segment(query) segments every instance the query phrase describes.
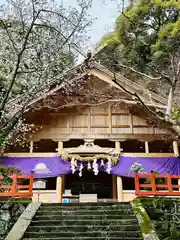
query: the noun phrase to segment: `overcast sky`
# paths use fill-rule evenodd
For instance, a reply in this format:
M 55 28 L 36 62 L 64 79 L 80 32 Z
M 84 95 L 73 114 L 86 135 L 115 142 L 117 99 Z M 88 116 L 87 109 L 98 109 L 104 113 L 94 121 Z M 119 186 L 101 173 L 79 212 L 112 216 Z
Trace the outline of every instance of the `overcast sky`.
M 90 35 L 91 39 L 89 40 L 88 47 L 91 49 L 93 49 L 102 37 L 106 33 L 113 29 L 114 24 L 115 20 L 119 14 L 119 8 L 116 6 L 123 0 L 92 0 L 93 2 L 91 10 L 90 8 L 90 13 L 92 17 L 96 17 L 98 19 L 94 21 L 94 22 L 88 34 Z M 65 7 L 69 7 L 67 6 L 71 5 L 75 6 L 77 1 L 78 0 L 56 0 L 54 1 L 61 4 Z M 0 4 L 6 2 L 6 0 L 0 0 Z M 126 4 L 129 0 L 125 0 Z

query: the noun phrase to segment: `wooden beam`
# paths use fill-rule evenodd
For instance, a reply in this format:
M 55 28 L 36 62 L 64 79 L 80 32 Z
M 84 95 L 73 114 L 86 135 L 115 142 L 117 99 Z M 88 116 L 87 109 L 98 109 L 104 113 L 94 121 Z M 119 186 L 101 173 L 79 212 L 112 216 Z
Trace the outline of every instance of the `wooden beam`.
M 114 139 L 118 139 L 119 141 L 122 139 L 138 139 L 141 141 L 146 141 L 161 140 L 165 138 L 167 138 L 172 141 L 176 138 L 172 136 L 167 134 L 159 134 L 159 133 L 154 135 L 149 133 L 134 133 L 136 134 L 128 133 L 104 133 L 96 132 L 96 136 L 95 134 L 88 131 L 85 133 L 70 133 L 66 132 L 61 133 L 56 131 L 56 129 L 54 129 L 53 133 L 47 133 L 47 135 L 45 137 L 46 139 L 59 139 L 57 140 L 64 139 L 78 139 L 80 138 L 85 139 L 83 138 L 92 139 L 110 139 L 108 140 Z M 42 135 L 38 135 L 33 137 L 33 141 L 37 141 L 44 138 Z
M 170 157 L 174 156 L 174 153 L 123 153 L 125 152 L 121 153 L 121 156 L 136 157 L 148 157 L 152 158 L 150 157 L 155 158 Z
M 90 134 L 91 130 L 91 109 L 89 107 L 88 112 L 88 131 Z
M 58 203 L 61 203 L 62 201 L 62 190 L 63 186 L 61 185 L 63 185 L 63 181 L 62 176 L 58 176 L 60 177 L 57 177 L 56 187 L 56 191 L 57 195 Z
M 123 189 L 122 178 L 119 176 L 117 176 L 117 201 L 119 202 L 123 202 Z
M 57 156 L 57 152 L 45 152 L 41 153 L 40 151 L 40 153 L 36 152 L 31 153 L 27 152 L 23 152 L 21 153 L 5 153 L 4 155 L 8 157 L 21 157 L 23 158 L 28 157 L 26 158 L 35 157 L 35 158 L 38 157 L 50 157 Z M 121 152 L 121 156 L 136 157 L 162 157 L 160 158 L 165 157 L 170 157 L 174 156 L 174 153 L 127 153 Z
M 148 141 L 145 141 L 145 153 L 149 153 L 149 146 Z
M 130 125 L 112 125 L 112 128 L 130 128 Z
M 130 128 L 131 130 L 130 131 L 133 135 L 133 114 L 131 112 L 129 116 L 129 122 Z
M 60 141 L 58 143 L 58 153 L 60 156 L 63 152 L 63 143 L 64 142 Z
M 115 143 L 115 150 L 116 154 L 120 154 L 121 152 L 121 148 L 120 143 L 121 142 L 117 141 Z
M 108 109 L 108 115 L 109 129 L 109 133 L 113 132 L 112 131 L 112 117 L 111 113 L 112 107 L 111 109 L 111 104 L 109 104 Z
M 177 158 L 179 155 L 179 150 L 177 141 L 173 141 L 173 148 L 174 154 Z

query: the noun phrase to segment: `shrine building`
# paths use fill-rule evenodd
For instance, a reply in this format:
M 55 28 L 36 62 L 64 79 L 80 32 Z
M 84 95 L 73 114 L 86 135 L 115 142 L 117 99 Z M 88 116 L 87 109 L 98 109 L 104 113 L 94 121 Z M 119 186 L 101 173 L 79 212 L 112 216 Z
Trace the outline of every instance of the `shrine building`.
M 180 175 L 178 142 L 174 133 L 168 126 L 157 118 L 153 112 L 165 112 L 167 100 L 118 74 L 114 74 L 102 65 L 92 61 L 88 65 L 82 64 L 57 77 L 59 84 L 52 82 L 50 89 L 46 90 L 31 102 L 24 116 L 26 123 L 33 125 L 33 129 L 28 135 L 28 147 L 12 146 L 5 150 L 0 159 L 0 164 L 19 168 L 23 172 L 28 174 L 33 170 L 35 178 L 33 196 L 33 201 L 50 202 L 58 203 L 63 201 L 74 202 L 86 202 L 90 201 L 107 202 L 128 202 L 135 198 L 134 174 L 132 170 L 133 164 L 137 163 L 141 164 L 146 172 L 155 171 Z

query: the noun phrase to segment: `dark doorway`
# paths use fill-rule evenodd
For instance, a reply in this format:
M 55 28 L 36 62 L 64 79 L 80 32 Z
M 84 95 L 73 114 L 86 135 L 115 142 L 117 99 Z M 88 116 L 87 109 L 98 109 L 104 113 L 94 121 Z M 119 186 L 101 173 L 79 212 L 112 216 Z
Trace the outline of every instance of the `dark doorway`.
M 112 175 L 105 173 L 107 172 L 101 171 L 100 171 L 96 177 L 93 172 L 94 171 L 89 171 L 85 168 L 83 171 L 82 177 L 79 177 L 78 172 L 77 172 L 74 174 L 67 175 L 65 178 L 65 189 L 71 189 L 71 191 L 72 195 L 87 194 L 97 194 L 98 196 L 98 198 L 112 198 Z

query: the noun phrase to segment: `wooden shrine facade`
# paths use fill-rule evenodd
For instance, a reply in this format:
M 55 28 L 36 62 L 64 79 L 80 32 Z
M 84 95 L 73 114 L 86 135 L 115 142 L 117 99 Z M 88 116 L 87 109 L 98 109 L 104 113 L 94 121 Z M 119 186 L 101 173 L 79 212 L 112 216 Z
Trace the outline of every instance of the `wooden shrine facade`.
M 32 141 L 37 141 L 41 139 L 51 139 L 55 141 L 59 141 L 61 139 L 67 140 L 70 139 L 82 139 L 86 138 L 97 139 L 107 139 L 111 140 L 115 139 L 120 140 L 127 139 L 150 140 L 157 140 L 171 136 L 167 130 L 158 128 L 158 126 L 151 123 L 141 117 L 141 112 L 139 112 L 139 115 L 132 113 L 130 109 L 126 106 L 114 106 L 111 104 L 104 104 L 104 105 L 93 107 L 79 107 L 75 108 L 65 109 L 59 112 L 53 113 L 47 113 L 41 117 L 41 115 L 34 116 L 34 120 L 35 126 L 42 128 L 38 132 L 32 135 Z
M 118 154 L 137 157 L 162 157 L 179 156 L 178 142 L 176 142 L 176 138 L 169 129 L 169 128 L 155 119 L 145 110 L 141 104 L 134 100 L 116 84 L 112 81 L 113 73 L 97 65 L 93 69 L 89 69 L 83 76 L 88 75 L 88 81 L 85 86 L 91 90 L 82 89 L 80 93 L 71 93 L 74 97 L 71 102 L 66 102 L 60 88 L 55 89 L 50 91 L 46 97 L 45 103 L 55 102 L 55 106 L 47 107 L 36 106 L 36 101 L 42 101 L 42 99 L 34 101 L 31 105 L 35 104 L 25 116 L 27 123 L 34 124 L 34 131 L 28 135 L 29 147 L 25 150 L 12 146 L 5 154 L 10 157 L 43 157 L 56 156 L 57 152 L 61 155 L 64 150 L 67 151 L 71 148 L 75 148 L 83 144 L 78 144 L 75 146 L 71 145 L 70 140 L 76 140 L 85 142 L 99 140 L 104 141 L 104 148 L 114 148 L 114 152 Z M 153 105 L 162 110 L 165 109 L 165 100 L 153 93 L 150 100 L 146 90 L 140 86 L 121 76 L 117 75 L 117 79 L 123 87 L 132 92 L 137 92 L 145 104 L 150 107 Z M 135 191 L 131 192 L 127 198 L 124 197 L 122 181 L 120 176 L 113 176 L 112 183 L 113 198 L 119 201 L 125 201 L 132 200 L 135 196 Z M 64 176 L 57 177 L 56 191 L 49 193 L 45 192 L 46 197 L 46 201 L 51 201 L 55 195 L 56 201 L 61 202 L 64 189 Z M 125 150 L 127 145 L 134 145 L 128 142 L 136 140 L 142 143 L 144 150 L 140 151 L 134 147 L 133 151 Z M 168 143 L 171 147 L 170 151 L 166 146 L 162 151 L 152 151 L 151 142 L 161 141 L 162 147 Z M 96 102 L 88 102 L 88 97 L 94 100 L 92 96 L 96 97 Z M 46 141 L 52 141 L 51 151 L 48 144 L 46 146 Z M 40 151 L 38 147 L 44 141 Z M 96 90 L 95 95 L 90 94 Z M 114 145 L 107 143 L 111 141 Z M 84 99 L 85 103 L 79 100 Z M 98 102 L 98 97 L 102 99 Z M 105 101 L 106 94 L 108 96 Z

